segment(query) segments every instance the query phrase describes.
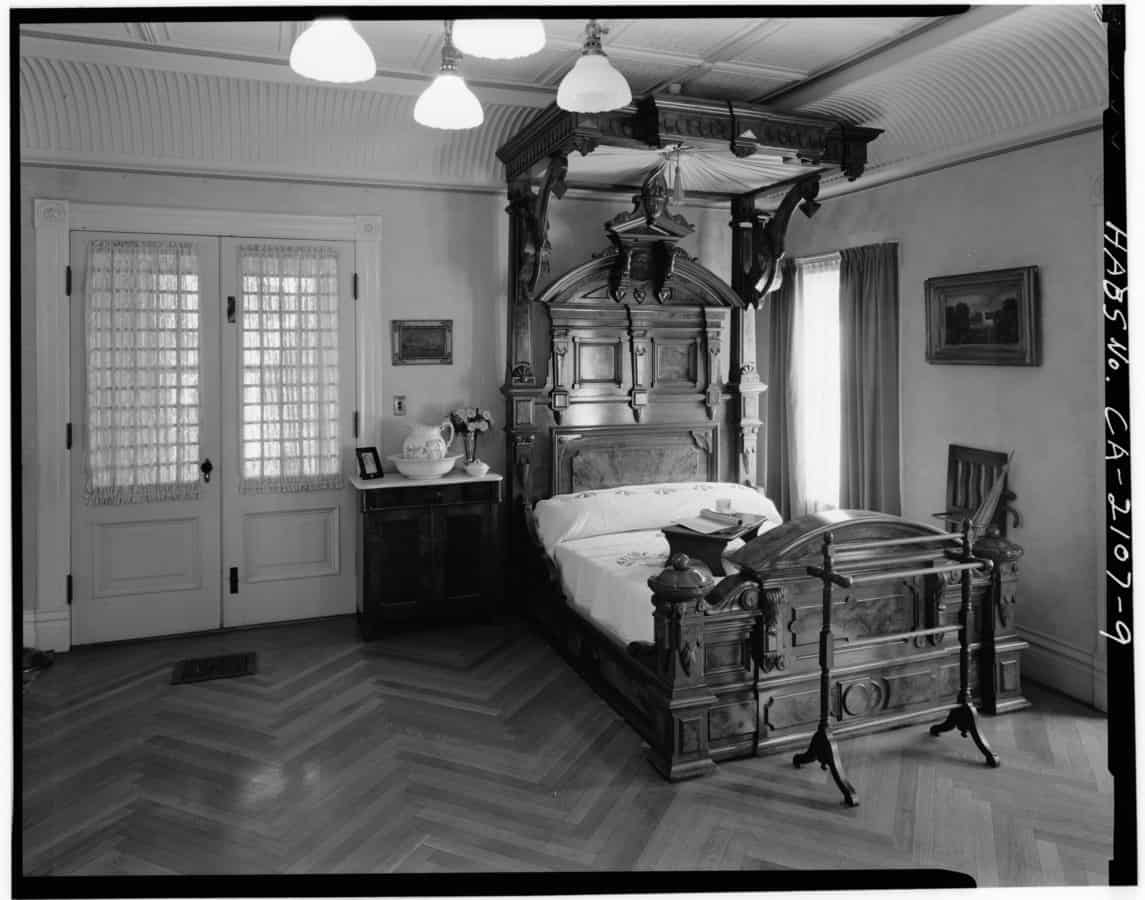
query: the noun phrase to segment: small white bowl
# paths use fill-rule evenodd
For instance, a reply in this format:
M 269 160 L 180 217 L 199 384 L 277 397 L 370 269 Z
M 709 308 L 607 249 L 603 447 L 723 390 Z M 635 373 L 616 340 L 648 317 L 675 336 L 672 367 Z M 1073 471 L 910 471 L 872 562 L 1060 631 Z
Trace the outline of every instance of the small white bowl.
M 465 465 L 464 469 L 471 477 L 480 478 L 487 474 L 489 470 L 489 465 L 481 460 L 476 460 Z
M 441 458 L 409 458 L 399 455 L 390 455 L 389 459 L 393 461 L 401 474 L 410 479 L 430 479 L 444 476 L 453 469 L 456 462 L 462 455 L 458 454 Z

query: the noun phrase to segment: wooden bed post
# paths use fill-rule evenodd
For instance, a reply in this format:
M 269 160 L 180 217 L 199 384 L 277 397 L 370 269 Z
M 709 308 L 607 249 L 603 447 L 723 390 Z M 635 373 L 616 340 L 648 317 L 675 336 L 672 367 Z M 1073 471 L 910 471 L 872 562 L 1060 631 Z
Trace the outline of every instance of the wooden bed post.
M 708 774 L 716 767 L 709 754 L 708 715 L 716 699 L 706 684 L 704 668 L 704 599 L 716 584 L 715 580 L 703 565 L 693 566 L 689 556 L 678 552 L 671 557 L 668 568 L 647 580 L 653 595 L 656 657 L 654 667 L 667 702 L 656 708 L 655 740 L 650 742 L 650 760 L 660 773 L 672 781 Z
M 732 309 L 731 356 L 731 387 L 738 396 L 738 418 L 739 428 L 736 469 L 738 482 L 752 486 L 756 485 L 761 469 L 766 474 L 766 457 L 761 467 L 757 460 L 760 444 L 758 437 L 764 423 L 760 417 L 760 395 L 768 388 L 760 379 L 757 369 L 756 342 L 756 295 L 749 277 L 752 265 L 752 228 L 758 214 L 752 197 L 736 197 L 731 200 L 732 254 L 731 279 L 733 289 L 743 301 L 743 309 Z
M 509 506 L 513 511 L 519 498 L 529 504 L 532 500 L 533 449 L 539 426 L 536 420 L 536 404 L 544 389 L 547 371 L 537 371 L 533 332 L 534 302 L 541 278 L 548 271 L 551 248 L 547 236 L 550 198 L 564 196 L 569 153 L 573 148 L 588 153 L 593 143 L 575 135 L 556 147 L 546 158 L 545 174 L 538 189 L 534 190 L 531 177 L 531 164 L 501 150 L 497 153 L 506 164 L 508 201 L 506 209 L 510 220 L 508 274 L 508 353 L 506 378 L 502 392 L 506 397 L 507 464 L 511 469 L 508 485 Z

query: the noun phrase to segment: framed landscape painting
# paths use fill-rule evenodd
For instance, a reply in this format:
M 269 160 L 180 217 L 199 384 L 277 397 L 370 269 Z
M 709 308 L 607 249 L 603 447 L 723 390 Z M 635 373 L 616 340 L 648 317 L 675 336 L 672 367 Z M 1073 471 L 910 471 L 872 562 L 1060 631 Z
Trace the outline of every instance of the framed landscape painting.
M 1040 316 L 1037 266 L 1029 266 L 928 279 L 925 284 L 927 347 L 926 359 L 933 364 L 959 364 L 1040 366 Z
M 392 365 L 431 364 L 452 365 L 452 320 L 392 320 Z

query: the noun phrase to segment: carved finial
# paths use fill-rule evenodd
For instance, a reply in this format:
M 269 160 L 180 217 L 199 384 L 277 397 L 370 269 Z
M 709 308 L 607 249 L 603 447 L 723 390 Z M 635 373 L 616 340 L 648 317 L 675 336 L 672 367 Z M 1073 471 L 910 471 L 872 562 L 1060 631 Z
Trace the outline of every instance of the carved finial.
M 669 563 L 675 570 L 680 571 L 686 570 L 690 565 L 691 561 L 687 554 L 680 552 L 671 555 Z

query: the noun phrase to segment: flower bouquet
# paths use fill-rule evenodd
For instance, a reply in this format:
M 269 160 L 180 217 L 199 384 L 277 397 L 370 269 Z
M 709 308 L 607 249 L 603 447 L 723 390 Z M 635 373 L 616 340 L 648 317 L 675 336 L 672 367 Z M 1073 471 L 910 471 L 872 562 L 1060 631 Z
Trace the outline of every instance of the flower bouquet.
M 489 430 L 493 424 L 493 417 L 489 411 L 473 407 L 453 409 L 450 414 L 450 419 L 455 431 L 463 436 L 465 447 L 465 464 L 477 463 L 476 443 L 478 434 Z

